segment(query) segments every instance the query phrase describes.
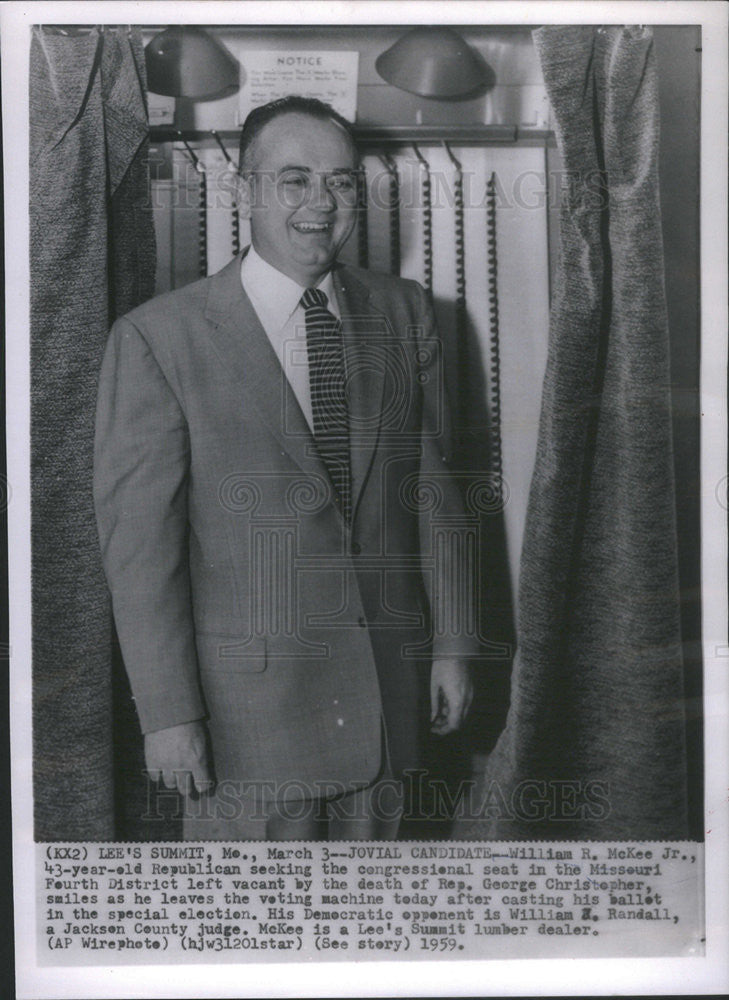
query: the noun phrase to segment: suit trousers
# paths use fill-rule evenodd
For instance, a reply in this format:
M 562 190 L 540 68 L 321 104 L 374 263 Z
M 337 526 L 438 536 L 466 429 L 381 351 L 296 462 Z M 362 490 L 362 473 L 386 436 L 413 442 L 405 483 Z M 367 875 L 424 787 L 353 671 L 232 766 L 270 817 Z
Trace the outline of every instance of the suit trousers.
M 304 798 L 262 801 L 255 789 L 236 787 L 230 782 L 227 787 L 218 787 L 212 795 L 185 801 L 183 820 L 183 839 L 191 841 L 224 840 L 300 840 L 395 840 L 403 813 L 404 795 L 402 782 L 392 776 L 383 724 L 382 737 L 382 753 L 383 767 L 375 782 L 364 788 L 326 798 Z

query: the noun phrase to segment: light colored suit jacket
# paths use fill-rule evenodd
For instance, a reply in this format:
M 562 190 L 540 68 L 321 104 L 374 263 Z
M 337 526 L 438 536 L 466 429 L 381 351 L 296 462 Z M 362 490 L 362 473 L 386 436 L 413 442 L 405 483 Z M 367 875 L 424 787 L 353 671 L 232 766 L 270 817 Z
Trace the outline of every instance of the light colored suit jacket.
M 311 432 L 240 281 L 240 257 L 216 275 L 150 301 L 117 322 L 111 332 L 99 384 L 95 470 L 95 499 L 104 566 L 112 595 L 116 625 L 143 732 L 207 717 L 217 776 L 273 783 L 360 785 L 372 781 L 380 768 L 383 718 L 395 768 L 417 765 L 418 727 L 428 712 L 427 675 L 432 656 L 474 655 L 477 647 L 466 626 L 468 595 L 457 595 L 451 548 L 433 540 L 433 514 L 454 524 L 463 513 L 459 494 L 448 472 L 446 408 L 442 390 L 442 357 L 430 301 L 418 283 L 338 265 L 333 276 L 342 314 L 347 368 L 353 501 L 351 528 L 343 521 Z

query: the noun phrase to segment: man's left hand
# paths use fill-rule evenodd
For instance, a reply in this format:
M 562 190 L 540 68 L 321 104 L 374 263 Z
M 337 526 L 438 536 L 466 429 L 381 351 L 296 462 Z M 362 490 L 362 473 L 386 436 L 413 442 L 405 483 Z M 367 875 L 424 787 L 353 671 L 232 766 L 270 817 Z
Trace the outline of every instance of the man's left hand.
M 462 724 L 472 701 L 473 691 L 469 670 L 466 664 L 457 660 L 435 660 L 432 665 L 431 674 L 431 733 L 441 736 L 456 731 Z

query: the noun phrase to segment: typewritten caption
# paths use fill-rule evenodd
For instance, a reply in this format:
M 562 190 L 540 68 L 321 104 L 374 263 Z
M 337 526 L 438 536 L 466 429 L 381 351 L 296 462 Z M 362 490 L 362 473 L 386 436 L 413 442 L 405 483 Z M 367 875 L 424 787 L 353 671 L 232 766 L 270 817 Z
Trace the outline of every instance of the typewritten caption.
M 654 843 L 486 843 L 468 842 L 416 843 L 206 843 L 196 844 L 37 844 L 36 917 L 39 965 L 108 965 L 176 962 L 399 959 L 633 955 L 703 955 L 699 886 L 703 873 L 703 845 L 690 842 Z

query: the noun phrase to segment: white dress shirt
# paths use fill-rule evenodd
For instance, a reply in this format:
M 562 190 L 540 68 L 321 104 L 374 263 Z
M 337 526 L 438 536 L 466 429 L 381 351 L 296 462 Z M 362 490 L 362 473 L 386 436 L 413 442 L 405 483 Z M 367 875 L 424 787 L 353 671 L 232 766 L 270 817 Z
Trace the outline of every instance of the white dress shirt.
M 243 287 L 280 362 L 281 368 L 293 391 L 309 426 L 313 429 L 305 323 L 305 312 L 300 303 L 304 288 L 261 258 L 251 245 L 241 264 L 241 279 Z M 341 319 L 331 274 L 329 271 L 316 287 L 327 295 L 329 312 Z

